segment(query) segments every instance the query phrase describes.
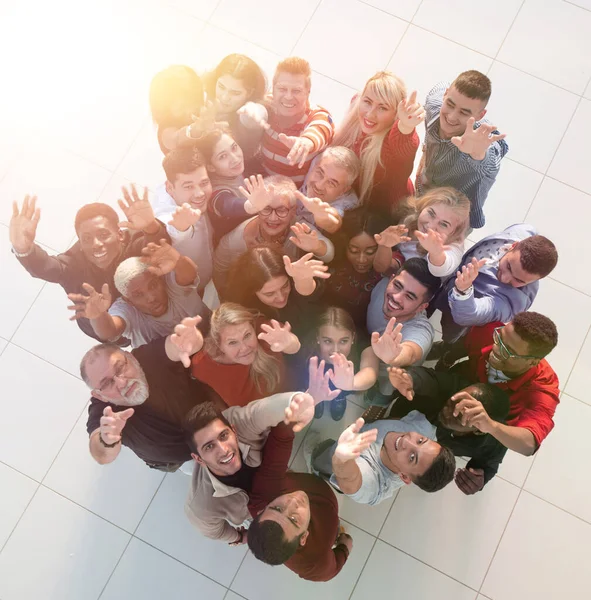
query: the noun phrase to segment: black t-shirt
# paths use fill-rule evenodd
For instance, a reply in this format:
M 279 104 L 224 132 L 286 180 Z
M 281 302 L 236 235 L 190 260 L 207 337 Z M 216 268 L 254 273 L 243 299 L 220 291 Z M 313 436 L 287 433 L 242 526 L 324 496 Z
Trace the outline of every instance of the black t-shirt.
M 149 387 L 149 398 L 142 404 L 134 407 L 134 414 L 127 422 L 122 432 L 122 443 L 127 446 L 144 461 L 155 464 L 162 464 L 183 462 L 191 459 L 191 452 L 185 441 L 185 437 L 182 428 L 182 420 L 192 407 L 207 400 L 215 399 L 215 392 L 201 382 L 191 379 L 189 371 L 183 367 L 182 363 L 169 361 L 165 351 L 165 338 L 160 338 L 133 350 L 132 353 L 138 361 L 146 376 Z M 89 434 L 99 428 L 101 417 L 106 406 L 111 406 L 115 413 L 129 408 L 108 403 L 93 397 L 88 410 L 87 430 Z
M 242 460 L 242 466 L 240 470 L 233 475 L 223 476 L 214 475 L 218 480 L 228 486 L 241 489 L 249 493 L 251 489 L 254 475 L 257 471 L 258 467 L 253 467 L 248 465 Z

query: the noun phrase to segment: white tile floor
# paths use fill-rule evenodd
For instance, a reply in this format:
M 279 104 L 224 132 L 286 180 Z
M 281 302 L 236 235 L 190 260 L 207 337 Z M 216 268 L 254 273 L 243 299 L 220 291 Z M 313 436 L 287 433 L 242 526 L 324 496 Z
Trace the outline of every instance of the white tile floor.
M 536 600 L 590 597 L 588 554 L 591 544 L 591 471 L 588 464 L 591 417 L 591 286 L 582 243 L 588 243 L 591 186 L 587 176 L 591 89 L 591 5 L 588 0 L 341 0 L 169 0 L 0 0 L 0 277 L 4 286 L 0 301 L 0 596 L 1 600 L 245 599 L 298 598 L 333 600 L 395 597 L 449 600 Z M 270 73 L 279 57 L 298 51 L 314 66 L 313 97 L 341 118 L 353 93 L 372 72 L 388 67 L 398 73 L 423 96 L 434 83 L 467 68 L 478 68 L 490 74 L 494 91 L 488 114 L 508 138 L 510 151 L 486 206 L 488 225 L 473 238 L 526 218 L 557 242 L 562 258 L 551 279 L 544 281 L 534 308 L 554 318 L 560 329 L 560 345 L 550 358 L 566 391 L 557 413 L 556 428 L 534 459 L 508 454 L 498 477 L 478 497 L 466 498 L 453 486 L 432 497 L 409 487 L 388 503 L 371 510 L 343 501 L 340 512 L 354 533 L 355 549 L 342 574 L 324 586 L 301 581 L 286 569 L 264 567 L 244 550 L 205 540 L 186 521 L 182 508 L 188 481 L 183 474 L 165 475 L 147 469 L 125 450 L 114 465 L 99 468 L 88 456 L 85 429 L 87 390 L 76 374 L 79 357 L 91 344 L 66 317 L 66 299 L 60 288 L 30 278 L 9 254 L 8 228 L 11 202 L 27 192 L 38 193 L 43 213 L 38 238 L 49 249 L 64 250 L 73 239 L 73 214 L 81 204 L 99 199 L 114 204 L 120 184 L 132 180 L 153 188 L 161 179 L 160 154 L 149 118 L 147 92 L 151 74 L 175 61 L 203 70 L 229 52 L 247 52 Z M 335 435 L 339 430 L 325 418 L 314 426 Z M 302 466 L 301 434 L 294 450 L 294 466 Z M 351 402 L 345 419 L 353 419 L 362 409 Z

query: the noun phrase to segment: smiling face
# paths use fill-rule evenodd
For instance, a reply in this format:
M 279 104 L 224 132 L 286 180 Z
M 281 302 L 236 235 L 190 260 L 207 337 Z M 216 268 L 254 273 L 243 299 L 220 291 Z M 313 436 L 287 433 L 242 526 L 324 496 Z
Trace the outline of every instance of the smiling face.
M 305 492 L 300 490 L 278 497 L 267 505 L 260 515 L 260 522 L 271 520 L 276 522 L 282 527 L 285 537 L 289 542 L 301 536 L 300 543 L 301 546 L 305 545 L 308 535 L 308 528 L 311 517 L 310 503 L 309 498 Z
M 489 364 L 495 369 L 501 371 L 508 377 L 517 377 L 533 366 L 539 363 L 541 359 L 537 358 L 524 358 L 532 355 L 527 343 L 516 333 L 512 323 L 509 323 L 503 327 L 499 328 L 493 338 L 493 346 L 488 359 Z
M 366 273 L 373 268 L 374 261 L 378 246 L 374 238 L 367 233 L 363 232 L 349 240 L 346 251 L 346 255 L 347 259 L 357 273 Z
M 448 237 L 455 232 L 457 228 L 461 225 L 461 218 L 456 214 L 452 208 L 445 204 L 441 203 L 436 203 L 424 208 L 421 212 L 418 218 L 418 229 L 424 233 L 430 229 L 435 231 L 444 236 L 444 241 L 447 241 Z
M 229 114 L 234 113 L 246 103 L 251 93 L 244 85 L 243 81 L 228 74 L 226 74 L 219 77 L 216 82 L 215 95 L 216 103 L 218 112 L 222 114 Z
M 388 285 L 384 296 L 383 313 L 387 319 L 394 317 L 400 322 L 407 321 L 426 308 L 428 304 L 425 297 L 427 292 L 426 288 L 406 271 L 402 271 L 397 275 L 392 277 Z
M 293 74 L 283 71 L 279 71 L 276 75 L 273 85 L 273 108 L 278 116 L 291 119 L 301 118 L 307 109 L 310 90 L 308 84 L 306 76 L 301 74 Z
M 276 309 L 283 309 L 287 304 L 290 292 L 291 292 L 291 285 L 289 277 L 284 275 L 274 277 L 265 283 L 263 287 L 259 291 L 255 292 L 259 301 L 266 305 Z
M 409 432 L 405 433 L 391 432 L 386 435 L 380 454 L 382 461 L 387 468 L 398 475 L 407 484 L 411 483 L 413 479 L 422 475 L 429 469 L 440 452 L 441 446 L 436 442 L 416 432 Z
M 360 101 L 358 111 L 359 121 L 362 132 L 368 135 L 376 134 L 392 127 L 396 119 L 397 113 L 397 108 L 387 104 L 374 92 L 370 89 L 366 88 L 363 93 Z
M 193 459 L 200 464 L 206 466 L 214 475 L 223 476 L 230 476 L 239 471 L 242 466 L 242 462 L 236 434 L 232 428 L 219 419 L 215 419 L 210 424 L 196 432 L 193 437 L 198 454 L 192 453 Z
M 454 136 L 461 136 L 465 132 L 468 120 L 473 116 L 477 122 L 483 118 L 486 112 L 486 102 L 479 99 L 472 99 L 462 94 L 453 85 L 445 91 L 439 120 L 440 136 L 443 139 L 449 139 Z
M 89 385 L 92 389 L 93 396 L 103 401 L 122 406 L 136 406 L 145 402 L 149 395 L 149 389 L 146 377 L 139 363 L 131 353 L 120 350 L 109 354 L 104 351 L 86 364 L 86 373 Z
M 258 347 L 258 340 L 253 325 L 249 322 L 238 325 L 228 325 L 223 328 L 220 333 L 220 340 L 218 345 L 224 356 L 225 362 L 233 364 L 251 365 L 254 361 Z
M 498 268 L 497 277 L 500 282 L 511 287 L 519 288 L 536 281 L 540 279 L 539 275 L 529 273 L 522 268 L 521 261 L 521 251 L 518 249 L 517 244 L 513 244 L 512 248 L 500 259 Z
M 234 178 L 242 175 L 244 171 L 244 162 L 242 149 L 230 135 L 224 133 L 213 149 L 210 166 L 208 164 L 208 170 L 222 177 Z
M 161 317 L 168 309 L 168 294 L 166 290 L 166 283 L 163 278 L 148 271 L 145 271 L 132 279 L 128 284 L 125 299 L 130 304 L 146 315 L 153 317 Z
M 77 233 L 81 249 L 87 260 L 101 269 L 106 269 L 120 254 L 122 246 L 123 233 L 117 227 L 104 216 L 97 216 L 80 223 Z
M 329 364 L 333 363 L 330 358 L 333 353 L 341 353 L 347 358 L 351 352 L 354 339 L 354 333 L 347 329 L 337 327 L 330 325 L 324 325 L 319 328 L 317 335 L 317 339 L 319 350 L 318 356 L 321 360 L 325 360 Z
M 317 197 L 330 204 L 342 196 L 350 190 L 349 174 L 345 168 L 338 166 L 334 158 L 328 155 L 323 155 L 314 165 L 309 172 L 307 180 L 307 192 L 310 197 Z
M 275 194 L 271 202 L 264 209 L 260 211 L 258 216 L 260 228 L 263 234 L 270 238 L 278 237 L 286 233 L 291 225 L 296 209 L 284 195 Z
M 187 174 L 178 174 L 175 179 L 174 184 L 167 180 L 165 185 L 167 193 L 172 197 L 177 205 L 181 206 L 185 203 L 190 204 L 192 208 L 201 210 L 203 212 L 207 209 L 207 205 L 212 193 L 212 186 L 205 166 L 201 166 L 191 173 Z

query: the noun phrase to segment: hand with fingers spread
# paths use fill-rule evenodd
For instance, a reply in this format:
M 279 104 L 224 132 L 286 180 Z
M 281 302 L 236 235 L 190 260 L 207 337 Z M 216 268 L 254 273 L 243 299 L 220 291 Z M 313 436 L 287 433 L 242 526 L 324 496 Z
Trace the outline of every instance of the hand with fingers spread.
M 479 271 L 486 263 L 486 259 L 477 260 L 476 258 L 472 258 L 471 262 L 466 265 L 462 266 L 461 271 L 457 271 L 456 277 L 455 286 L 458 291 L 462 293 L 466 292 L 473 284 L 478 275 Z
M 181 256 L 179 252 L 168 243 L 165 239 L 161 239 L 159 244 L 152 242 L 148 243 L 142 250 L 142 254 L 141 261 L 149 265 L 148 271 L 158 276 L 168 274 L 174 270 Z
M 468 426 L 473 427 L 484 433 L 491 433 L 494 427 L 494 422 L 489 416 L 481 402 L 465 391 L 461 391 L 454 395 L 451 399 L 455 404 L 453 415 L 455 417 L 459 417 L 463 426 Z
M 342 432 L 338 440 L 334 454 L 334 458 L 339 461 L 344 462 L 352 461 L 356 459 L 376 441 L 378 432 L 376 428 L 361 433 L 360 431 L 365 423 L 362 418 L 358 418 L 355 422 Z
M 404 234 L 408 233 L 408 228 L 403 225 L 393 225 L 390 226 L 379 234 L 374 234 L 374 239 L 378 245 L 391 248 L 403 242 L 407 242 L 412 239 Z
M 377 332 L 373 332 L 371 336 L 371 345 L 375 355 L 386 364 L 390 364 L 398 357 L 402 350 L 402 323 L 396 324 L 396 318 L 392 317 L 388 323 L 382 336 Z
M 311 198 L 305 195 L 298 190 L 295 193 L 296 198 L 301 202 L 304 207 L 312 213 L 315 217 L 321 215 L 330 214 L 331 205 L 328 203 L 323 201 L 319 198 Z
M 113 444 L 121 441 L 122 436 L 122 432 L 128 420 L 134 413 L 134 409 L 130 408 L 115 413 L 110 406 L 106 406 L 103 412 L 103 415 L 100 419 L 100 425 L 99 434 L 105 444 Z
M 267 112 L 262 105 L 254 102 L 247 102 L 237 110 L 237 114 L 241 117 L 241 122 L 243 116 L 246 120 L 246 121 L 254 124 L 265 130 L 271 129 L 267 120 L 268 116 Z
M 294 422 L 293 431 L 296 433 L 302 430 L 311 422 L 314 417 L 315 402 L 312 396 L 308 393 L 297 393 L 292 398 L 289 405 L 285 410 L 285 414 L 284 423 L 287 425 Z
M 258 339 L 265 341 L 269 346 L 272 351 L 277 353 L 282 352 L 293 343 L 294 334 L 291 331 L 291 326 L 287 321 L 283 326 L 276 320 L 272 319 L 269 324 L 261 323 L 261 328 L 262 332 L 258 335 Z
M 201 216 L 201 211 L 198 209 L 193 209 L 190 204 L 184 203 L 176 208 L 168 224 L 181 232 L 186 231 L 195 225 L 199 220 Z
M 389 380 L 393 387 L 401 393 L 407 400 L 412 401 L 414 398 L 414 383 L 410 374 L 404 369 L 389 366 L 388 371 Z
M 327 279 L 331 276 L 328 272 L 328 266 L 321 261 L 313 258 L 313 254 L 309 252 L 296 261 L 292 262 L 290 258 L 286 255 L 283 256 L 284 264 L 288 275 L 296 282 L 300 282 L 313 280 L 314 278 Z
M 191 356 L 203 348 L 203 337 L 197 326 L 198 326 L 202 319 L 199 315 L 194 317 L 187 317 L 182 320 L 180 324 L 176 325 L 174 329 L 174 333 L 170 336 L 170 340 L 177 350 L 177 355 L 184 367 L 189 368 L 191 364 Z
M 455 482 L 458 488 L 466 495 L 471 495 L 483 489 L 484 485 L 484 473 L 483 469 L 465 468 L 459 468 L 455 474 Z
M 330 401 L 337 397 L 341 391 L 340 389 L 331 390 L 330 385 L 330 371 L 325 372 L 325 360 L 319 362 L 317 357 L 312 357 L 309 361 L 308 371 L 309 373 L 309 383 L 307 391 L 313 398 L 315 404 L 325 401 Z
M 40 209 L 36 207 L 37 196 L 26 195 L 20 212 L 17 202 L 13 202 L 13 210 L 9 228 L 9 235 L 12 246 L 17 253 L 24 254 L 31 252 L 35 243 L 36 230 L 40 217 Z
M 398 126 L 401 133 L 406 134 L 410 134 L 419 125 L 424 121 L 426 114 L 424 107 L 417 100 L 417 92 L 413 91 L 409 97 L 400 101 L 397 110 Z
M 451 138 L 451 142 L 462 152 L 468 154 L 475 160 L 482 160 L 485 158 L 488 148 L 495 142 L 505 138 L 507 134 L 493 134 L 497 127 L 483 122 L 477 129 L 474 129 L 475 119 L 472 117 L 468 120 L 465 132 L 462 136 L 455 136 Z
M 278 140 L 291 149 L 287 156 L 288 163 L 293 166 L 297 164 L 300 169 L 304 166 L 310 152 L 314 151 L 314 143 L 309 139 L 305 137 L 288 136 L 283 133 L 279 133 Z
M 76 312 L 69 320 L 77 320 L 81 318 L 86 318 L 91 320 L 99 318 L 103 314 L 107 312 L 111 305 L 112 301 L 112 297 L 107 283 L 103 284 L 100 294 L 89 284 L 85 283 L 81 286 L 88 295 L 72 293 L 68 294 L 68 298 L 75 303 L 67 308 Z
M 124 185 L 122 189 L 124 200 L 119 199 L 118 204 L 128 220 L 120 222 L 120 226 L 128 229 L 145 231 L 157 224 L 152 207 L 148 199 L 148 187 L 144 188 L 143 196 L 140 198 L 134 184 L 130 186 L 131 193 Z
M 272 185 L 266 186 L 263 176 L 259 175 L 249 177 L 244 179 L 244 186 L 239 186 L 239 191 L 246 199 L 244 207 L 246 212 L 250 214 L 256 214 L 268 206 L 273 200 L 273 191 L 274 189 Z
M 445 253 L 445 251 L 450 249 L 450 246 L 446 245 L 444 236 L 440 233 L 432 229 L 428 229 L 427 232 L 415 231 L 415 235 L 418 241 L 430 256 L 438 256 Z
M 347 359 L 342 353 L 335 353 L 330 356 L 332 363 L 332 368 L 329 372 L 329 376 L 334 386 L 342 390 L 348 391 L 354 389 L 354 375 L 355 375 L 353 362 L 347 360 Z
M 294 235 L 288 239 L 296 246 L 305 252 L 309 252 L 321 254 L 321 250 L 319 247 L 320 242 L 318 232 L 316 229 L 312 229 L 307 223 L 297 223 L 289 227 Z
M 198 115 L 192 115 L 193 122 L 189 127 L 189 136 L 195 139 L 199 139 L 214 128 L 216 124 L 216 108 L 215 103 L 208 101 L 200 110 Z

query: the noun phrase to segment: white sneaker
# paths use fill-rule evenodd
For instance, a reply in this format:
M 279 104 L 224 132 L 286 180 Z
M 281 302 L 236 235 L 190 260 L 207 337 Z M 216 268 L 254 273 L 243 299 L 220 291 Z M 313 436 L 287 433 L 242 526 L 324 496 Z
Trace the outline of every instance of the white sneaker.
M 303 453 L 304 459 L 306 464 L 307 472 L 312 474 L 319 475 L 312 467 L 312 456 L 315 449 L 320 443 L 322 440 L 321 436 L 319 432 L 314 430 L 309 430 L 304 440 L 303 445 Z

